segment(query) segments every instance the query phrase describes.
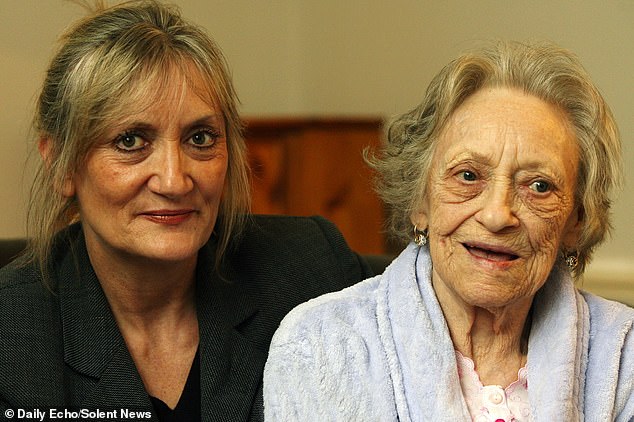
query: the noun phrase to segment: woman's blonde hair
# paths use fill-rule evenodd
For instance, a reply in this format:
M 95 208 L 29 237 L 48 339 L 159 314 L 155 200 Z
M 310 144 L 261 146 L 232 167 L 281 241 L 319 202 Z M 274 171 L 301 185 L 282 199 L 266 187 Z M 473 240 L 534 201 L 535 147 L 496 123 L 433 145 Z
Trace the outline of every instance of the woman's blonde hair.
M 580 158 L 575 201 L 580 212 L 582 225 L 577 249 L 579 262 L 575 272 L 576 277 L 581 275 L 595 248 L 604 240 L 610 229 L 610 217 L 611 193 L 622 181 L 621 145 L 617 127 L 610 109 L 576 56 L 570 52 L 549 43 L 527 44 L 516 42 L 496 42 L 482 49 L 461 55 L 446 66 L 432 81 L 421 104 L 393 120 L 388 127 L 385 145 L 373 156 L 367 157 L 369 163 L 377 172 L 377 191 L 389 209 L 388 230 L 397 237 L 407 240 L 411 238 L 412 228 L 410 217 L 422 200 L 425 193 L 432 156 L 440 133 L 452 114 L 468 97 L 484 87 L 498 87 L 515 88 L 555 105 L 566 113 L 576 136 Z
M 237 108 L 238 101 L 224 56 L 214 41 L 201 29 L 183 19 L 177 8 L 149 0 L 128 2 L 108 8 L 100 6 L 89 16 L 79 21 L 61 37 L 59 49 L 49 66 L 36 109 L 34 127 L 39 136 L 48 141 L 47 159 L 40 165 L 32 186 L 27 220 L 30 242 L 27 251 L 28 261 L 38 263 L 45 277 L 56 233 L 78 219 L 77 201 L 62 195 L 62 186 L 73 176 L 96 141 L 115 122 L 128 112 L 126 105 L 146 101 L 148 105 L 168 82 L 174 68 L 178 69 L 190 87 L 193 75 L 187 75 L 187 69 L 195 68 L 206 84 L 207 92 L 196 92 L 204 99 L 219 106 L 223 114 L 227 132 L 228 166 L 224 190 L 215 231 L 218 237 L 217 264 L 232 241 L 240 231 L 250 207 L 250 186 L 245 144 L 242 135 L 243 127 Z

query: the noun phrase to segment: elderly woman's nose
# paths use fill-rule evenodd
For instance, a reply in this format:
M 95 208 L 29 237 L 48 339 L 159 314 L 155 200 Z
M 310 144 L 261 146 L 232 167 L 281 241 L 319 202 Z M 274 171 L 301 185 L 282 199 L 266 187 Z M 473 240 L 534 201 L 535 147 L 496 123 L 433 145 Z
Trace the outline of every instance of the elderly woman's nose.
M 170 197 L 181 196 L 190 192 L 193 188 L 194 183 L 189 170 L 188 162 L 189 158 L 180 148 L 180 143 L 170 143 L 157 151 L 152 164 L 152 174 L 148 182 L 148 186 L 153 192 Z
M 491 232 L 498 232 L 510 227 L 516 227 L 520 222 L 515 214 L 514 205 L 514 196 L 512 188 L 508 183 L 502 182 L 496 183 L 491 183 L 483 193 L 481 207 L 475 216 L 476 220 L 484 226 Z

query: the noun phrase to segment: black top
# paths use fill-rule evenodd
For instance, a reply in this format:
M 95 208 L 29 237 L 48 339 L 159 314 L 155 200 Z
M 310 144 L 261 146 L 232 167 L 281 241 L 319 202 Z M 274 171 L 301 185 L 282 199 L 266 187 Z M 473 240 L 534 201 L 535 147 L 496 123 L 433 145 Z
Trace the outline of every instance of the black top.
M 200 250 L 197 269 L 197 310 L 199 326 L 200 411 L 201 421 L 262 421 L 262 374 L 271 338 L 283 317 L 295 306 L 321 294 L 341 289 L 370 276 L 370 270 L 347 246 L 339 231 L 323 218 L 257 216 L 250 221 L 239 244 L 226 255 L 222 278 L 217 275 L 214 265 L 214 245 L 212 241 Z M 118 410 L 119 420 L 158 420 L 150 399 L 123 339 L 99 282 L 91 266 L 80 224 L 75 224 L 65 231 L 54 249 L 50 288 L 44 287 L 37 268 L 15 262 L 0 270 L 0 416 L 8 409 L 49 408 Z M 129 417 L 131 411 L 151 412 L 150 419 Z M 128 417 L 122 417 L 120 409 L 126 409 Z
M 200 407 L 200 373 L 199 352 L 197 351 L 193 360 L 186 382 L 176 407 L 172 409 L 161 400 L 155 397 L 149 396 L 157 416 L 160 422 L 178 422 L 189 421 L 193 422 L 201 420 Z

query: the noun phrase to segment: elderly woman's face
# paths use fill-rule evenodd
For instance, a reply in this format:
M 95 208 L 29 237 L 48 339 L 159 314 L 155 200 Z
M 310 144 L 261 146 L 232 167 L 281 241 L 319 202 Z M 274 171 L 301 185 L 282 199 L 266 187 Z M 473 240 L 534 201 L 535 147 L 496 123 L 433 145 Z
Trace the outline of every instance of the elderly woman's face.
M 555 107 L 537 98 L 515 90 L 492 88 L 479 91 L 470 97 L 453 114 L 440 136 L 433 158 L 426 197 L 419 212 L 413 214 L 412 219 L 419 227 L 429 227 L 429 244 L 432 258 L 434 284 L 441 283 L 467 305 L 489 308 L 498 308 L 524 300 L 529 302 L 546 280 L 562 244 L 573 246 L 576 240 L 578 221 L 574 198 L 578 164 L 578 154 L 574 137 L 564 114 Z
M 107 133 L 96 142 L 66 193 L 70 195 L 75 194 L 80 207 L 80 215 L 89 251 L 104 254 L 173 262 L 195 258 L 198 250 L 210 237 L 217 217 L 227 169 L 227 152 L 225 123 L 220 109 L 201 98 L 198 93 L 205 92 L 203 79 L 195 76 L 184 88 L 182 75 L 175 72 L 163 88 L 149 86 L 147 96 L 156 96 L 156 100 L 149 104 L 125 104 L 129 112 L 121 121 L 115 122 Z

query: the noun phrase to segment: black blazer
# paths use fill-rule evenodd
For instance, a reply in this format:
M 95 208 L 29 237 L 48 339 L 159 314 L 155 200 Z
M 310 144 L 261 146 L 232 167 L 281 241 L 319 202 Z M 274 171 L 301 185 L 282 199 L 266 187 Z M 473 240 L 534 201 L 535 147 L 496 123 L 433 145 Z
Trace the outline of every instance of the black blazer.
M 253 421 L 262 419 L 262 374 L 271 338 L 284 315 L 296 305 L 321 294 L 346 287 L 371 275 L 368 266 L 350 250 L 334 225 L 322 218 L 257 216 L 249 223 L 237 249 L 227 255 L 222 278 L 214 270 L 214 246 L 211 242 L 200 251 L 197 272 L 197 300 L 200 336 L 201 398 L 201 413 L 203 421 Z M 105 296 L 90 264 L 80 225 L 68 229 L 68 240 L 55 250 L 53 282 L 50 290 L 43 286 L 39 273 L 33 266 L 20 267 L 15 262 L 0 270 L 0 421 L 7 409 L 62 408 L 114 410 L 123 408 L 144 411 L 153 410 L 148 395 L 115 321 Z

